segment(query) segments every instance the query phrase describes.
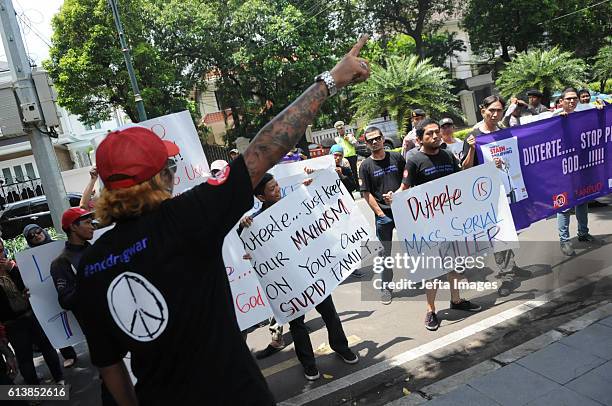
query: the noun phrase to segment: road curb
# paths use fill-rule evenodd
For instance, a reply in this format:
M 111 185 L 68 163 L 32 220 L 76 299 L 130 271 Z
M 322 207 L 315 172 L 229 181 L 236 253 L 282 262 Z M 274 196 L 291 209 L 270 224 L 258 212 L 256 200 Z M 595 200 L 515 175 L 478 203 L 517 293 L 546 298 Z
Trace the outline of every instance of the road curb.
M 474 379 L 488 374 L 506 365 L 516 361 L 530 354 L 542 349 L 566 336 L 573 334 L 611 315 L 612 315 L 612 303 L 608 302 L 594 310 L 559 326 L 543 334 L 472 367 L 423 388 L 417 392 L 390 402 L 385 406 L 412 406 L 421 405 L 437 397 L 444 395 Z

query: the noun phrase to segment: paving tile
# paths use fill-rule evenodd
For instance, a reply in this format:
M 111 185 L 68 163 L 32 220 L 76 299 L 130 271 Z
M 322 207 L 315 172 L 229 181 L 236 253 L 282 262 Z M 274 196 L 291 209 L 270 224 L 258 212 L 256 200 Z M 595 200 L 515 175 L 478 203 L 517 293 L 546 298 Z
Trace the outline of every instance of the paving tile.
M 562 339 L 559 342 L 565 345 L 576 348 L 592 355 L 608 360 L 612 360 L 612 328 L 601 324 L 593 324 L 583 330 Z
M 475 379 L 467 384 L 470 386 L 494 400 L 502 405 L 515 406 L 524 405 L 531 401 L 552 391 L 561 387 L 559 384 L 525 368 L 517 364 L 511 364 L 486 376 Z
M 606 360 L 589 354 L 577 349 L 565 345 L 560 343 L 553 343 L 545 348 L 521 359 L 517 363 L 558 383 L 564 384 L 605 363 Z
M 525 406 L 540 406 L 544 405 L 565 406 L 601 406 L 601 404 L 579 394 L 566 387 L 561 387 L 559 390 L 555 390 L 532 401 Z
M 501 405 L 480 392 L 466 385 L 460 387 L 441 397 L 433 399 L 425 404 L 425 406 L 498 406 Z
M 610 316 L 598 322 L 600 324 L 604 324 L 605 326 L 612 327 L 612 316 Z
M 605 405 L 612 405 L 612 362 L 609 362 L 591 371 L 568 383 L 566 387 L 588 398 L 592 399 Z

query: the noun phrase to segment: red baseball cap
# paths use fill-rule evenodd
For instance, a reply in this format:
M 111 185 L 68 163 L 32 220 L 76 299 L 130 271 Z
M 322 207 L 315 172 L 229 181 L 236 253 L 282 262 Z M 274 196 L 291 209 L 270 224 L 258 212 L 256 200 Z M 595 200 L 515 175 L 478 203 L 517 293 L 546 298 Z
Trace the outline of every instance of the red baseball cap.
M 162 140 L 152 131 L 143 127 L 135 126 L 109 133 L 96 150 L 96 164 L 98 172 L 105 186 L 109 189 L 127 188 L 144 182 L 152 178 L 164 168 L 168 158 L 179 154 L 179 148 L 173 142 Z M 118 180 L 108 180 L 113 176 L 119 176 Z
M 86 210 L 79 207 L 73 207 L 68 209 L 63 213 L 61 222 L 62 228 L 65 232 L 69 229 L 70 225 L 74 223 L 76 220 L 92 215 L 92 212 Z

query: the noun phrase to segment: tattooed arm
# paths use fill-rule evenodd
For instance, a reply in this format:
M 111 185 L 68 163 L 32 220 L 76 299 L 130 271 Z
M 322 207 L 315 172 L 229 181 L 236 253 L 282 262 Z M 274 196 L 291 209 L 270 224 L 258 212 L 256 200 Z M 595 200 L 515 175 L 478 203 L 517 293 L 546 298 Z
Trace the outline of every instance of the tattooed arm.
M 288 152 L 292 149 L 304 133 L 308 125 L 312 123 L 321 106 L 328 96 L 328 91 L 324 83 L 320 81 L 311 86 L 295 101 L 261 129 L 244 153 L 244 159 L 250 175 L 253 187 L 257 185 L 265 172 L 273 166 Z M 338 90 L 350 84 L 366 80 L 369 75 L 369 68 L 367 62 L 363 59 L 358 57 L 359 52 L 368 40 L 368 36 L 362 36 L 358 42 L 344 58 L 335 66 L 331 72 Z

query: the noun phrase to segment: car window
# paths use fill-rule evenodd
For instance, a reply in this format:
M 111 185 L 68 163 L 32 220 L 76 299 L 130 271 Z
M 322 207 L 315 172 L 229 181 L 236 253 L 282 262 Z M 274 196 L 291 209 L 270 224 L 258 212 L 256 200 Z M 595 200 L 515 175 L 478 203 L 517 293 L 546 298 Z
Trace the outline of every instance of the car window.
M 46 200 L 38 200 L 40 201 L 35 201 L 30 204 L 30 213 L 37 213 L 44 212 L 49 210 Z
M 31 204 L 28 203 L 24 204 L 18 205 L 8 209 L 3 213 L 2 217 L 7 218 L 12 218 L 24 216 L 28 215 L 30 212 L 30 205 Z

